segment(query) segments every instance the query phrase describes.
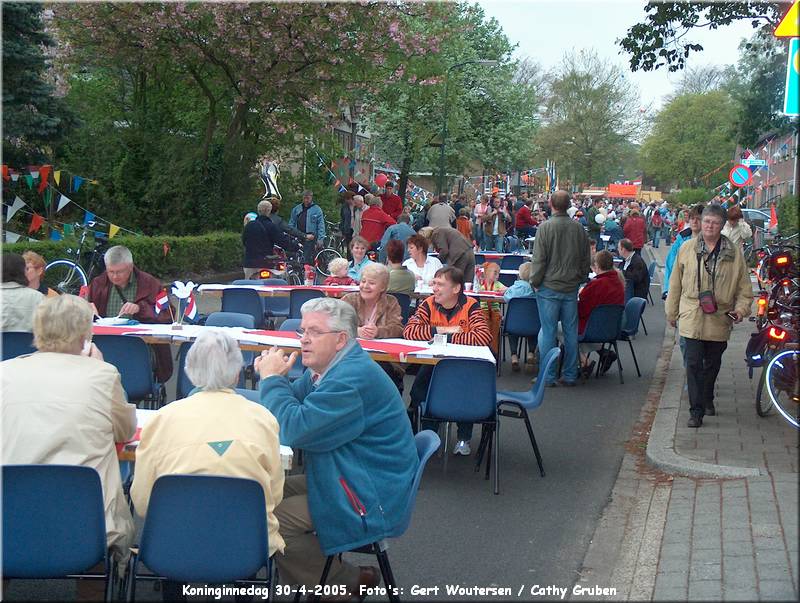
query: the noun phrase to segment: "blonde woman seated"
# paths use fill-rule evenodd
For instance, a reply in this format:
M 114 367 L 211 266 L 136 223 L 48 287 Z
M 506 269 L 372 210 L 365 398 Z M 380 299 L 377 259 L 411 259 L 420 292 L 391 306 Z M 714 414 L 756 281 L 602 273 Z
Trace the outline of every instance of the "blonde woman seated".
M 355 308 L 358 319 L 358 336 L 365 339 L 401 338 L 403 333 L 402 314 L 400 306 L 396 298 L 392 295 L 387 294 L 389 279 L 389 270 L 384 264 L 371 263 L 362 269 L 358 293 L 351 293 L 343 296 L 342 300 Z M 380 365 L 402 392 L 402 380 L 404 373 L 400 364 L 381 362 Z
M 234 391 L 243 362 L 242 355 L 236 342 L 230 335 L 219 331 L 208 331 L 200 334 L 188 352 L 185 369 L 188 377 L 200 390 L 184 399 L 175 401 L 159 410 L 142 429 L 141 440 L 136 457 L 136 470 L 130 494 L 138 515 L 145 517 L 154 482 L 162 475 L 177 474 L 206 474 L 245 478 L 257 481 L 264 490 L 268 527 L 269 555 L 285 548 L 273 510 L 283 499 L 284 472 L 281 465 L 279 447 L 279 426 L 275 418 L 266 408 L 245 398 Z
M 2 464 L 59 464 L 88 466 L 98 471 L 103 490 L 107 543 L 118 560 L 125 558 L 134 535 L 134 524 L 124 496 L 115 444 L 133 438 L 137 423 L 134 405 L 127 403 L 118 370 L 104 361 L 97 347 L 91 343 L 93 312 L 88 302 L 76 296 L 63 295 L 44 299 L 33 315 L 34 344 L 39 352 L 2 362 Z

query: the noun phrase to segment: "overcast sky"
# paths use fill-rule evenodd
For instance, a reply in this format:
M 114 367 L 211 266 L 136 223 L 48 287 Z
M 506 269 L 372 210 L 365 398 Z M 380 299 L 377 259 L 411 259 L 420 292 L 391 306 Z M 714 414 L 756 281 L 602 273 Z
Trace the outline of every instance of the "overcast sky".
M 681 72 L 670 73 L 663 67 L 654 72 L 629 72 L 628 54 L 620 55 L 620 48 L 614 41 L 624 36 L 628 28 L 645 18 L 644 1 L 630 0 L 483 0 L 478 3 L 484 8 L 487 16 L 496 18 L 510 41 L 519 45 L 515 54 L 519 58 L 530 57 L 547 69 L 557 66 L 565 52 L 572 50 L 593 49 L 601 56 L 612 60 L 624 68 L 626 75 L 638 85 L 643 107 L 651 103 L 654 110 L 660 108 L 662 96 L 670 93 L 681 78 Z M 743 20 L 716 30 L 701 29 L 690 33 L 684 40 L 700 43 L 704 48 L 703 52 L 689 54 L 688 66 L 736 64 L 738 56 L 738 45 L 741 39 L 750 37 L 754 31 L 748 21 Z

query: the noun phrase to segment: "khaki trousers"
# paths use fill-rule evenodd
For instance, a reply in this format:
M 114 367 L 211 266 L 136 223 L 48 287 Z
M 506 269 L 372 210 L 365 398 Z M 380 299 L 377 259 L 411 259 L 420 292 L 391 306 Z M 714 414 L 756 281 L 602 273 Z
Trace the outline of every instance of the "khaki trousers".
M 326 557 L 322 551 L 316 535 L 308 507 L 307 487 L 305 475 L 293 475 L 287 477 L 284 484 L 284 496 L 282 502 L 275 508 L 275 515 L 279 522 L 279 531 L 286 544 L 283 554 L 277 552 L 275 556 L 280 574 L 280 582 L 285 584 L 302 585 L 311 588 L 318 583 L 324 568 Z M 359 568 L 341 561 L 335 556 L 325 584 L 348 586 L 350 592 L 358 592 Z

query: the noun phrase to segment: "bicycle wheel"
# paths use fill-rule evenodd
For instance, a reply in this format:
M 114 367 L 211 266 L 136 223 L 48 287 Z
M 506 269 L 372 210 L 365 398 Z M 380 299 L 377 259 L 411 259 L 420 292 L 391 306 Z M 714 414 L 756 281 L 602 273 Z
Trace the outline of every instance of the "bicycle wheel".
M 765 370 L 765 388 L 773 405 L 783 417 L 787 421 L 796 429 L 800 429 L 800 420 L 798 420 L 798 411 L 800 407 L 800 392 L 798 384 L 798 367 L 800 367 L 800 351 L 794 350 L 784 350 L 771 359 Z
M 66 293 L 75 295 L 79 294 L 81 287 L 88 285 L 88 278 L 83 268 L 71 260 L 59 259 L 51 262 L 45 266 L 44 282 L 47 286 L 61 293 Z
M 342 257 L 341 254 L 334 249 L 330 248 L 325 248 L 318 252 L 314 260 L 315 266 L 318 272 L 325 277 L 330 276 L 330 272 L 328 270 L 329 263 L 334 259 Z
M 299 285 L 303 284 L 303 282 L 299 275 L 293 270 L 289 270 L 286 274 L 286 280 L 289 285 Z
M 766 365 L 762 369 L 761 375 L 758 381 L 756 392 L 755 405 L 758 416 L 762 417 L 766 417 L 772 409 L 772 403 L 765 391 L 765 387 Z

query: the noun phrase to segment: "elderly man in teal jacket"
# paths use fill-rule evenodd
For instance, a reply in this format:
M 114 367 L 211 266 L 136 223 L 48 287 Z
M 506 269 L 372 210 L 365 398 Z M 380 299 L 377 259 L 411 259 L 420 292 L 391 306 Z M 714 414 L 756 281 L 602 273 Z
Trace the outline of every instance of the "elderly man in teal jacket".
M 276 348 L 264 352 L 255 362 L 261 378 L 260 401 L 279 421 L 281 443 L 304 451 L 305 474 L 286 478 L 283 500 L 275 511 L 286 546 L 284 554 L 276 556 L 282 579 L 291 584 L 314 586 L 322 575 L 326 557 L 386 538 L 400 522 L 408 503 L 418 462 L 415 444 L 405 408 L 396 387 L 385 373 L 356 342 L 358 320 L 353 306 L 332 298 L 318 298 L 305 303 L 301 309 L 301 358 L 307 369 L 301 378 L 291 384 L 285 376 L 297 357 L 297 351 L 288 356 Z M 372 567 L 357 568 L 334 559 L 327 583 L 347 585 L 351 595 L 358 596 L 360 586 L 377 586 L 379 573 Z

